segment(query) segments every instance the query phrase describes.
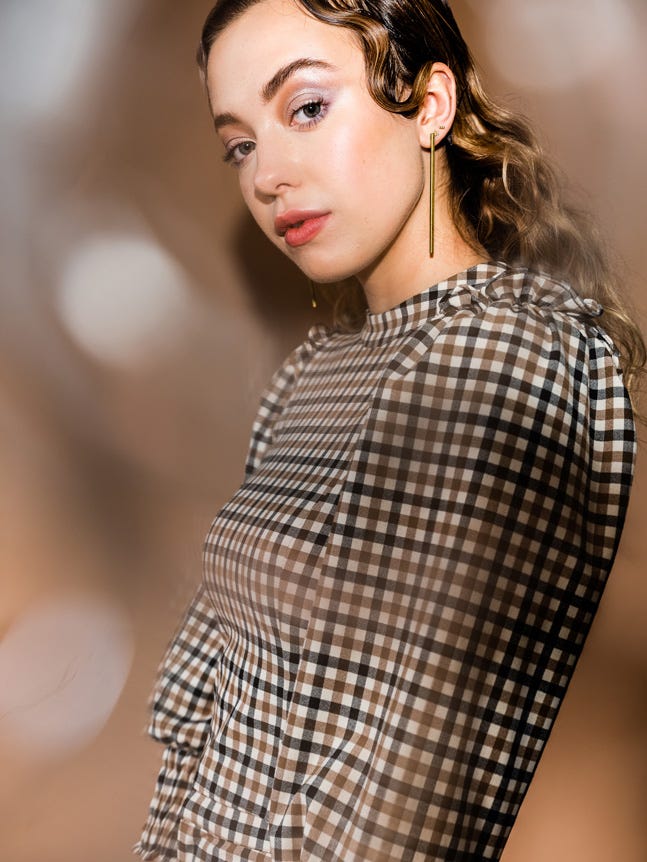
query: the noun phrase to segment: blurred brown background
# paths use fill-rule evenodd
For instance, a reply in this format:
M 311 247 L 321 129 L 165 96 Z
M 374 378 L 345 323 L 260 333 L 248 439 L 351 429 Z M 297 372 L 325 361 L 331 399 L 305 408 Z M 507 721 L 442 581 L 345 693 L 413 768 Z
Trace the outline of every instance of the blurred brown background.
M 310 310 L 307 282 L 259 236 L 238 202 L 235 173 L 223 165 L 192 58 L 207 0 L 3 0 L 0 9 L 1 188 L 0 405 L 0 859 L 4 862 L 127 862 L 151 794 L 161 752 L 143 735 L 147 696 L 159 656 L 200 573 L 201 542 L 213 515 L 239 482 L 259 392 L 282 357 L 326 311 Z M 643 0 L 454 0 L 455 12 L 494 92 L 535 119 L 545 143 L 617 249 L 637 311 L 647 310 L 647 285 L 644 277 L 647 116 L 645 111 L 647 10 Z M 612 580 L 550 743 L 505 854 L 505 862 L 643 862 L 647 857 L 647 586 L 643 521 L 647 482 L 640 464 L 631 511 Z

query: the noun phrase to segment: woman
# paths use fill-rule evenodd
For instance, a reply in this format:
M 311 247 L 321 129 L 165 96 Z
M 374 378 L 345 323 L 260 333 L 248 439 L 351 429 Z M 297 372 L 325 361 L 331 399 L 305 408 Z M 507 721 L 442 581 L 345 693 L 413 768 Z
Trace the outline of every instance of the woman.
M 216 128 L 249 208 L 262 230 L 315 282 L 359 281 L 367 308 L 357 328 L 314 327 L 275 376 L 260 404 L 242 486 L 214 520 L 205 545 L 203 583 L 164 659 L 155 692 L 151 734 L 166 746 L 157 792 L 138 850 L 143 859 L 214 860 L 479 860 L 498 859 L 559 708 L 617 550 L 633 472 L 634 428 L 627 390 L 644 360 L 643 343 L 614 291 L 608 269 L 587 228 L 560 202 L 556 184 L 525 124 L 492 104 L 482 91 L 469 53 L 447 4 L 412 0 L 220 0 L 206 21 L 199 54 Z

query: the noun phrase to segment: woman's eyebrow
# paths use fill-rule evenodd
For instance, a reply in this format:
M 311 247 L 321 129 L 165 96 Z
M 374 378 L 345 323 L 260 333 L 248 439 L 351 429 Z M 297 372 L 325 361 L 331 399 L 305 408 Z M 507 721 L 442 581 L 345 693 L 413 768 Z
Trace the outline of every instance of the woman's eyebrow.
M 267 103 L 271 100 L 291 76 L 304 69 L 321 69 L 327 71 L 333 71 L 338 68 L 326 61 L 309 58 L 299 58 L 280 68 L 262 88 L 260 92 L 262 100 Z M 214 116 L 214 124 L 216 131 L 225 126 L 239 123 L 239 118 L 233 114 L 228 112 L 219 114 Z
M 290 77 L 302 69 L 323 69 L 328 71 L 335 70 L 336 67 L 324 61 L 307 58 L 302 58 L 291 62 L 278 70 L 275 74 L 261 89 L 261 96 L 264 102 L 269 102 Z
M 239 122 L 239 120 L 234 114 L 228 113 L 222 113 L 214 116 L 214 126 L 216 131 L 225 126 L 229 125 L 233 125 Z

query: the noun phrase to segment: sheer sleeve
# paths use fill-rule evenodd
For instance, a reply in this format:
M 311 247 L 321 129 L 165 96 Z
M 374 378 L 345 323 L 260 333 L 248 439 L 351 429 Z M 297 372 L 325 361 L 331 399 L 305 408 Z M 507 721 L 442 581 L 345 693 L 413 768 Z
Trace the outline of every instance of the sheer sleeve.
M 531 307 L 522 310 L 492 306 L 479 314 L 458 314 L 434 340 L 418 342 L 414 355 L 394 363 L 373 403 L 340 498 L 339 509 L 318 574 L 319 584 L 277 771 L 273 804 L 281 858 L 343 862 L 473 862 L 498 859 L 557 713 L 612 564 L 624 518 L 632 472 L 634 443 L 630 406 L 608 341 L 594 329 Z M 303 844 L 290 855 L 290 837 L 303 829 Z
M 141 837 L 133 850 L 145 859 L 176 859 L 178 825 L 184 803 L 193 786 L 198 763 L 209 736 L 218 666 L 221 654 L 220 633 L 215 621 L 213 608 L 204 588 L 200 586 L 161 662 L 151 699 L 151 717 L 148 733 L 165 746 L 162 763 L 148 817 Z M 273 426 L 305 365 L 327 334 L 327 328 L 319 325 L 311 328 L 305 341 L 292 351 L 275 374 L 263 393 L 253 429 L 245 470 L 247 477 L 253 473 L 271 442 Z
M 151 700 L 151 718 L 148 731 L 153 738 L 165 745 L 162 764 L 148 818 L 135 851 L 145 859 L 176 859 L 176 835 L 182 805 L 192 786 L 199 758 L 208 738 L 211 719 L 215 671 L 221 652 L 219 632 L 214 625 L 210 602 L 201 585 L 194 597 L 161 663 Z

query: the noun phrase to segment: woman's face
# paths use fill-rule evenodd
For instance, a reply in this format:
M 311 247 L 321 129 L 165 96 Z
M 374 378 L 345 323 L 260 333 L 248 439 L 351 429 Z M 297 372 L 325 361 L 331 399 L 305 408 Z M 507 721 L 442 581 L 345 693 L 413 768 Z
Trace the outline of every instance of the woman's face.
M 397 270 L 399 259 L 405 265 L 414 243 L 417 255 L 424 246 L 427 218 L 424 191 L 425 176 L 424 161 L 416 123 L 381 109 L 366 90 L 364 56 L 349 29 L 317 22 L 291 0 L 263 0 L 239 16 L 218 37 L 210 54 L 207 72 L 209 94 L 216 125 L 230 163 L 236 168 L 244 200 L 265 235 L 311 278 L 324 283 L 357 275 L 364 283 L 380 271 Z

